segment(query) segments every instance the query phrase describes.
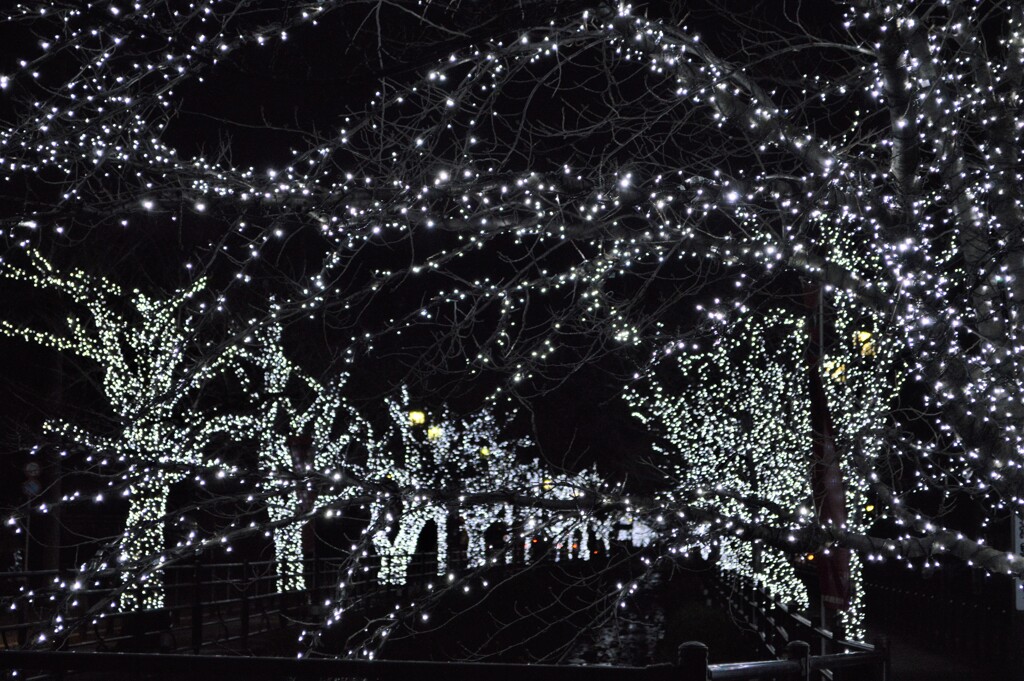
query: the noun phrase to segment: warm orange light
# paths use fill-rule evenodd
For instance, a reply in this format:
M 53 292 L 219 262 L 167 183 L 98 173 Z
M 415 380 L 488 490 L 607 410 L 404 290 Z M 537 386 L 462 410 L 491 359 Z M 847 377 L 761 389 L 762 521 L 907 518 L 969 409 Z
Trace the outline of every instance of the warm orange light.
M 856 331 L 854 334 L 854 342 L 860 345 L 860 352 L 862 357 L 871 357 L 876 355 L 875 348 L 872 332 L 866 331 Z
M 834 380 L 838 382 L 846 382 L 846 369 L 845 364 L 830 361 L 824 363 L 825 372 Z
M 813 554 L 807 554 L 806 558 L 808 561 L 812 561 L 815 559 L 815 555 Z

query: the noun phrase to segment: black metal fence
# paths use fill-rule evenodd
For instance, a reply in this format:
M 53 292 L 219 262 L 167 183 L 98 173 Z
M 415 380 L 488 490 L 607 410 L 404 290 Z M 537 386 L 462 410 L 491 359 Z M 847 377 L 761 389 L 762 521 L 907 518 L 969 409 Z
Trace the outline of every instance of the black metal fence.
M 898 621 L 903 635 L 926 649 L 956 655 L 959 659 L 973 663 L 988 664 L 998 660 L 1020 664 L 1023 652 L 1016 643 L 1018 635 L 1014 612 L 1008 607 L 999 607 L 989 602 L 947 596 L 882 584 L 868 583 L 866 587 L 866 601 L 871 615 L 879 621 Z
M 792 655 L 792 643 L 799 641 L 817 653 L 812 664 L 812 678 L 852 681 L 880 678 L 870 666 L 859 665 L 852 670 L 848 663 L 852 660 L 862 659 L 864 655 L 874 655 L 879 659 L 884 658 L 887 670 L 889 657 L 889 644 L 883 637 L 871 644 L 846 640 L 832 631 L 813 622 L 808 618 L 794 611 L 777 596 L 749 577 L 733 572 L 719 572 L 708 584 L 709 594 L 758 637 L 766 649 L 775 656 Z
M 67 641 L 63 650 L 28 650 L 21 645 L 51 623 L 47 620 L 0 621 L 4 650 L 0 650 L 0 671 L 8 678 L 25 678 L 41 674 L 54 678 L 157 680 L 248 677 L 249 681 L 329 678 L 402 679 L 439 676 L 446 679 L 521 678 L 556 681 L 673 680 L 807 679 L 832 678 L 889 681 L 889 649 L 884 643 L 872 646 L 837 640 L 828 632 L 788 609 L 755 583 L 737 576 L 721 577 L 711 583 L 717 598 L 737 616 L 744 619 L 779 660 L 708 665 L 708 648 L 697 641 L 682 645 L 677 664 L 630 667 L 412 662 L 199 655 L 204 644 L 236 642 L 243 650 L 250 635 L 285 627 L 343 579 L 352 598 L 393 595 L 394 589 L 417 589 L 436 578 L 436 555 L 413 555 L 408 585 L 399 588 L 378 585 L 375 566 L 370 563 L 349 574 L 347 562 L 306 561 L 303 568 L 308 590 L 279 594 L 275 584 L 279 576 L 272 561 L 182 565 L 165 569 L 166 607 L 160 610 L 109 614 Z M 108 589 L 80 590 L 83 603 L 110 596 Z M 194 655 L 176 654 L 191 649 Z M 61 579 L 56 573 L 46 579 Z
M 250 636 L 287 627 L 344 580 L 349 598 L 378 598 L 390 595 L 397 589 L 409 589 L 435 578 L 436 553 L 412 554 L 407 586 L 382 586 L 377 583 L 377 560 L 364 560 L 352 574 L 347 574 L 348 561 L 324 559 L 306 559 L 301 567 L 307 588 L 303 591 L 279 592 L 276 584 L 281 575 L 275 561 L 245 561 L 226 563 L 193 563 L 166 566 L 163 570 L 164 608 L 121 613 L 112 608 L 93 616 L 76 628 L 63 644 L 63 648 L 108 651 L 199 651 L 208 643 L 235 644 L 244 649 Z M 64 580 L 59 571 L 0 572 L 0 650 L 19 649 L 53 627 L 45 608 L 34 608 L 24 596 L 33 591 L 37 599 L 50 606 L 46 593 Z M 116 584 L 99 583 L 75 590 L 76 606 L 64 616 L 67 621 L 110 599 Z
M 537 665 L 484 663 L 319 659 L 78 652 L 24 651 L 16 650 L 0 651 L 0 671 L 28 676 L 41 673 L 60 678 L 76 673 L 99 675 L 103 679 L 155 680 L 233 678 L 245 678 L 249 681 L 337 678 L 389 681 L 442 678 L 448 681 L 478 681 L 482 679 L 499 679 L 541 681 L 728 681 L 771 679 L 811 679 L 823 669 L 860 671 L 862 678 L 889 681 L 888 650 L 879 650 L 824 656 L 811 656 L 809 643 L 794 641 L 786 647 L 786 659 L 780 660 L 708 665 L 708 647 L 696 642 L 683 644 L 677 663 L 641 667 Z

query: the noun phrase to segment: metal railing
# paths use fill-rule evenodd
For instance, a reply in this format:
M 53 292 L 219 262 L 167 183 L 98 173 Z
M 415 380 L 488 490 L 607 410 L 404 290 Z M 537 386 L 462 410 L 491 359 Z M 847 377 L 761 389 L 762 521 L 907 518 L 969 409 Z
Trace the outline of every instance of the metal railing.
M 93 673 L 109 679 L 157 679 L 234 677 L 247 676 L 252 681 L 288 678 L 326 678 L 403 679 L 439 674 L 448 679 L 506 678 L 569 681 L 579 680 L 706 681 L 838 678 L 889 681 L 889 650 L 885 642 L 872 646 L 841 640 L 785 607 L 758 585 L 734 575 L 711 581 L 718 597 L 757 632 L 768 649 L 784 659 L 709 665 L 707 646 L 693 641 L 680 647 L 677 663 L 634 667 L 380 661 L 199 655 L 204 642 L 246 641 L 248 635 L 284 626 L 289 607 L 301 609 L 316 600 L 317 592 L 337 585 L 346 564 L 328 561 L 307 561 L 303 568 L 310 590 L 279 594 L 274 583 L 278 576 L 272 562 L 239 562 L 176 566 L 166 571 L 167 607 L 161 610 L 107 615 L 104 625 L 60 650 L 28 650 L 12 644 L 0 651 L 0 672 L 21 674 L 20 678 L 41 672 L 62 678 L 73 673 Z M 395 587 L 378 586 L 373 566 L 344 576 L 354 597 L 392 594 Z M 102 648 L 152 633 L 169 638 L 168 644 L 158 646 L 162 653 L 104 652 Z M 433 554 L 421 554 L 410 563 L 421 571 L 410 575 L 408 590 L 430 578 L 426 571 L 436 565 Z M 177 637 L 183 634 L 189 645 L 176 645 Z M 812 644 L 825 652 L 812 657 Z M 173 653 L 191 648 L 192 656 Z M 24 632 L 30 625 L 14 624 Z M 0 625 L 0 633 L 13 625 Z
M 806 617 L 792 610 L 775 595 L 749 577 L 732 572 L 727 573 L 719 572 L 709 583 L 710 595 L 730 611 L 731 615 L 745 624 L 760 640 L 769 653 L 776 656 L 791 655 L 793 642 L 804 642 L 817 652 L 810 667 L 813 679 L 848 680 L 865 678 L 888 678 L 887 671 L 880 677 L 870 667 L 884 658 L 886 671 L 889 664 L 889 642 L 882 636 L 872 644 L 844 639 L 835 632 L 816 624 Z M 860 671 L 853 673 L 849 672 L 853 660 L 874 659 L 876 663 L 854 664 Z M 727 678 L 747 678 L 739 676 Z
M 65 640 L 64 647 L 70 649 L 175 651 L 191 649 L 194 653 L 210 643 L 237 643 L 245 649 L 251 636 L 287 627 L 301 612 L 337 586 L 348 565 L 345 560 L 304 559 L 301 572 L 308 587 L 302 591 L 277 591 L 277 579 L 296 575 L 278 573 L 276 561 L 252 561 L 179 564 L 163 567 L 164 608 L 126 612 L 109 611 L 92 617 Z M 46 589 L 63 581 L 59 571 L 0 572 L 0 603 L 5 606 L 0 614 L 0 649 L 19 649 L 53 624 L 42 608 L 36 610 L 23 601 L 12 611 L 8 605 L 31 589 L 46 603 Z M 379 566 L 376 560 L 363 561 L 359 569 L 344 578 L 349 596 L 366 600 L 384 597 L 399 589 L 411 589 L 433 576 L 437 558 L 435 553 L 419 553 L 411 555 L 408 583 L 403 587 L 379 585 L 375 579 Z M 75 592 L 78 605 L 64 616 L 67 620 L 110 597 L 116 585 L 109 583 L 92 584 Z
M 1019 664 L 1021 652 L 1015 643 L 1015 613 L 1008 608 L 985 601 L 959 598 L 870 582 L 865 587 L 866 601 L 871 612 L 878 620 L 899 621 L 902 635 L 935 652 L 955 653 L 958 658 L 978 663 L 990 663 L 994 660 L 1013 660 Z
M 392 681 L 422 678 L 443 678 L 449 681 L 496 679 L 543 681 L 728 681 L 772 679 L 798 679 L 808 681 L 822 668 L 873 671 L 872 679 L 888 681 L 888 651 L 877 651 L 815 657 L 809 655 L 810 645 L 795 640 L 786 647 L 787 659 L 779 660 L 707 665 L 708 648 L 701 643 L 693 642 L 682 645 L 678 663 L 628 667 L 600 665 L 581 666 L 446 662 L 180 655 L 114 653 L 30 651 L 0 651 L 0 671 L 27 675 L 41 672 L 63 677 L 71 673 L 99 673 L 106 679 L 133 679 L 148 678 L 169 679 L 246 678 L 252 681 L 276 681 L 283 678 L 341 678 Z

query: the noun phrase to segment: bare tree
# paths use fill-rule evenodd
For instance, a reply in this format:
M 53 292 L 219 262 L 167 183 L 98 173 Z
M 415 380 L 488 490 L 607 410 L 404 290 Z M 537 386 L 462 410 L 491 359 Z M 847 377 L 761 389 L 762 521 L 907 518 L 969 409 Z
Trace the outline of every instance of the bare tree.
M 104 409 L 98 410 L 112 425 L 92 431 L 58 416 L 42 425 L 46 431 L 100 455 L 85 457 L 84 469 L 106 474 L 112 465 L 126 467 L 116 491 L 129 498 L 129 509 L 116 560 L 128 570 L 144 565 L 121 597 L 122 608 L 159 607 L 163 604 L 162 589 L 151 586 L 159 581 L 169 489 L 202 462 L 202 450 L 211 434 L 219 427 L 219 419 L 195 408 L 196 393 L 236 356 L 236 347 L 214 358 L 197 359 L 191 347 L 195 326 L 187 308 L 204 281 L 165 300 L 154 299 L 136 290 L 129 294 L 106 279 L 90 277 L 79 271 L 62 274 L 37 252 L 30 251 L 30 264 L 19 268 L 8 260 L 0 271 L 0 277 L 23 281 L 35 287 L 64 294 L 68 308 L 66 335 L 0 321 L 0 334 L 18 336 L 57 350 L 86 358 L 100 369 Z M 97 503 L 112 491 L 101 487 L 90 494 Z
M 1021 86 L 1024 9 L 962 0 L 925 4 L 855 0 L 813 9 L 780 1 L 776 17 L 752 10 L 729 15 L 695 3 L 688 18 L 602 4 L 542 23 L 521 5 L 485 37 L 460 29 L 457 4 L 408 20 L 438 31 L 421 69 L 374 69 L 371 101 L 328 126 L 263 125 L 263 134 L 285 127 L 285 161 L 236 163 L 230 141 L 216 155 L 178 151 L 189 104 L 180 94 L 221 72 L 256 64 L 260 46 L 298 55 L 343 3 L 269 9 L 267 3 L 234 3 L 231 10 L 177 14 L 155 1 L 128 8 L 54 6 L 44 13 L 19 8 L 10 21 L 35 28 L 42 42 L 1 82 L 13 103 L 2 133 L 10 198 L 21 183 L 32 189 L 6 218 L 11 250 L 45 239 L 58 247 L 91 226 L 83 244 L 105 243 L 110 225 L 175 224 L 183 265 L 168 283 L 206 273 L 237 331 L 316 321 L 324 376 L 357 369 L 376 353 L 404 366 L 403 377 L 424 386 L 495 386 L 491 394 L 528 400 L 575 372 L 615 354 L 629 359 L 637 379 L 670 348 L 698 354 L 763 310 L 787 306 L 805 316 L 803 289 L 821 292 L 818 377 L 848 477 L 851 508 L 869 493 L 899 536 L 881 539 L 867 522 L 827 523 L 812 515 L 776 513 L 769 524 L 691 496 L 667 475 L 668 495 L 652 495 L 642 503 L 585 494 L 595 509 L 637 508 L 663 518 L 659 533 L 668 542 L 692 542 L 691 529 L 756 541 L 792 554 L 832 546 L 853 549 L 869 560 L 932 560 L 948 554 L 993 571 L 1024 576 L 1024 560 L 985 546 L 980 527 L 945 527 L 942 514 L 952 503 L 974 504 L 992 521 L 1008 518 L 1023 504 L 1018 340 L 1021 255 Z M 776 503 L 762 488 L 743 488 L 740 507 Z M 369 11 L 412 12 L 402 3 L 381 3 Z M 213 224 L 212 237 L 193 238 L 197 229 Z M 803 390 L 795 372 L 785 389 Z M 943 497 L 937 509 L 922 491 Z

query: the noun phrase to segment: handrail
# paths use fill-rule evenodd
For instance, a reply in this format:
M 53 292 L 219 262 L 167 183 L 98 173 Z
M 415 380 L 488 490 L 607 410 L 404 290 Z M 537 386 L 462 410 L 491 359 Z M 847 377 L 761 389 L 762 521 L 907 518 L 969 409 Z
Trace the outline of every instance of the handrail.
M 122 653 L 75 653 L 40 651 L 0 651 L 0 670 L 43 670 L 53 672 L 80 671 L 119 673 L 125 675 L 156 673 L 185 674 L 194 679 L 246 676 L 252 679 L 277 679 L 288 676 L 299 676 L 303 678 L 342 677 L 369 679 L 384 681 L 406 681 L 412 678 L 441 678 L 454 681 L 477 681 L 482 678 L 546 681 L 678 681 L 672 665 L 654 665 L 646 667 L 578 666 L 489 663 L 458 663 L 423 661 L 401 661 L 190 655 L 161 655 Z
M 280 613 L 282 609 L 300 606 L 292 591 L 278 592 L 276 587 L 278 561 L 268 560 L 204 563 L 186 563 L 164 566 L 166 603 L 161 608 L 128 612 L 105 612 L 99 615 L 99 622 L 78 631 L 67 644 L 73 648 L 98 644 L 107 645 L 136 638 L 141 635 L 181 629 L 176 623 L 183 620 L 198 621 L 205 625 L 228 618 L 234 621 L 241 620 L 244 635 L 259 633 L 248 629 L 252 618 Z M 0 610 L 0 648 L 18 648 L 51 623 L 50 619 L 27 604 L 16 611 Z M 310 558 L 302 558 L 300 572 L 308 578 L 313 577 L 312 587 L 300 593 L 316 596 L 314 592 L 333 588 L 342 577 L 346 558 Z M 4 573 L 8 585 L 22 582 L 23 586 L 0 598 L 0 604 L 6 604 L 26 595 L 28 584 L 36 583 L 35 592 L 41 596 L 65 581 L 68 571 L 39 570 L 35 571 Z M 111 593 L 115 585 L 111 575 L 104 575 L 103 579 L 91 580 L 74 594 L 79 600 L 87 602 Z M 344 580 L 351 586 L 357 588 L 375 582 L 375 565 L 370 565 L 370 572 L 360 571 Z M 409 559 L 429 562 L 437 557 L 436 552 L 411 553 Z M 192 629 L 192 649 L 202 644 L 203 626 Z M 415 583 L 426 574 L 409 574 L 410 583 Z M 250 604 L 258 604 L 258 612 L 249 613 Z
M 841 653 L 808 657 L 810 670 L 832 670 L 844 668 L 853 668 L 863 666 L 867 664 L 877 664 L 887 659 L 887 651 L 876 650 L 868 652 Z
M 826 641 L 836 646 L 864 651 L 870 651 L 874 649 L 872 645 L 862 642 L 849 641 L 838 636 L 831 630 L 816 624 L 808 618 L 798 613 L 791 612 L 788 606 L 767 590 L 759 583 L 749 577 L 735 573 L 723 575 L 720 571 L 713 580 L 722 598 L 748 622 L 764 639 L 770 632 L 765 631 L 764 622 L 775 624 L 779 615 L 795 626 L 788 628 L 783 625 L 779 626 L 781 633 L 788 635 L 791 629 L 802 629 L 807 633 L 812 634 L 820 641 Z M 774 653 L 777 646 L 765 639 L 766 645 Z M 732 593 L 726 593 L 725 585 L 729 586 Z M 789 637 L 784 636 L 783 646 Z M 743 604 L 737 604 L 738 599 Z M 749 595 L 742 591 L 749 591 Z
M 58 577 L 71 574 L 73 570 L 63 569 L 45 569 L 43 570 L 9 571 L 0 572 L 0 579 L 17 580 L 26 580 L 36 577 Z M 215 570 L 223 568 L 243 568 L 273 567 L 277 565 L 277 559 L 265 559 L 248 561 L 230 562 L 205 562 L 201 563 L 203 570 Z M 184 557 L 179 561 L 161 566 L 159 570 L 165 573 L 172 572 L 188 572 L 194 570 L 194 562 L 189 562 L 188 557 Z M 316 562 L 327 566 L 343 564 L 348 559 L 344 557 L 332 558 L 319 558 L 303 557 L 300 562 L 306 567 Z M 438 557 L 437 552 L 414 552 L 406 555 L 413 558 L 418 557 Z M 96 573 L 95 577 L 117 577 L 120 573 L 111 569 Z
M 377 561 L 363 562 L 364 569 L 349 575 L 344 572 L 349 558 L 341 556 L 336 558 L 304 557 L 295 573 L 307 577 L 309 587 L 301 591 L 278 591 L 275 583 L 279 576 L 276 560 L 205 563 L 178 563 L 161 568 L 165 574 L 165 605 L 160 608 L 127 612 L 103 612 L 92 624 L 77 631 L 67 642 L 68 649 L 80 649 L 97 645 L 106 646 L 133 641 L 147 635 L 191 629 L 189 649 L 197 652 L 204 644 L 239 639 L 245 642 L 252 635 L 268 631 L 275 626 L 286 626 L 285 620 L 267 616 L 280 615 L 317 601 L 317 594 L 332 590 L 343 580 L 359 603 L 374 595 L 365 593 L 363 587 L 376 583 Z M 51 619 L 29 607 L 13 612 L 0 611 L 0 649 L 18 649 L 51 624 Z M 407 554 L 411 564 L 419 566 L 408 574 L 408 586 L 381 585 L 374 593 L 387 594 L 398 588 L 415 588 L 436 571 L 426 568 L 437 561 L 438 553 L 432 551 Z M 45 577 L 47 582 L 35 588 L 39 596 L 62 582 L 67 571 L 46 570 L 7 574 L 29 583 Z M 109 594 L 115 587 L 109 574 L 102 580 L 90 580 L 87 587 L 76 591 L 77 599 L 87 601 Z M 212 634 L 209 627 L 227 621 L 237 623 L 240 631 Z M 25 595 L 23 591 L 0 598 L 0 605 Z M 254 631 L 249 625 L 254 621 L 262 621 L 263 626 Z
M 248 657 L 199 655 L 0 650 L 0 671 L 97 672 L 130 676 L 152 673 L 186 673 L 194 679 L 246 676 L 256 681 L 292 676 L 304 678 L 345 677 L 384 681 L 439 677 L 455 681 L 497 678 L 518 681 L 523 678 L 539 681 L 722 681 L 788 678 L 809 678 L 810 672 L 828 668 L 881 667 L 881 681 L 887 681 L 888 657 L 884 651 L 853 653 L 814 657 L 808 655 L 809 645 L 796 641 L 786 651 L 796 656 L 790 659 L 706 665 L 707 648 L 703 644 L 689 643 L 681 647 L 679 663 L 638 666 L 522 664 L 463 662 L 360 660 L 321 658 Z M 685 654 L 697 651 L 697 658 Z
M 925 590 L 923 584 L 918 588 L 869 582 L 865 586 L 866 601 L 879 616 L 879 620 L 899 621 L 901 634 L 926 649 L 981 664 L 991 664 L 993 659 L 1020 659 L 1020 649 L 1015 622 L 1017 618 L 1009 598 L 993 601 L 991 590 L 982 590 L 978 600 L 971 600 L 964 594 L 949 594 L 942 590 L 932 592 Z
M 251 569 L 261 567 L 273 567 L 277 565 L 278 561 L 274 559 L 266 559 L 236 562 L 202 562 L 201 567 L 205 570 L 214 570 L 225 568 Z M 48 569 L 44 570 L 16 571 L 0 572 L 0 578 L 21 579 L 43 576 L 53 576 L 70 575 L 72 570 L 65 570 Z M 338 557 L 320 558 L 304 557 L 299 562 L 308 568 L 316 563 L 325 566 L 336 566 L 344 565 L 350 559 L 346 557 Z M 181 561 L 165 564 L 158 569 L 163 572 L 191 572 L 195 566 L 195 562 L 188 562 L 184 557 Z M 439 554 L 435 551 L 428 552 L 414 552 L 400 555 L 413 559 L 420 558 L 437 558 Z M 115 577 L 121 573 L 112 570 L 108 570 L 104 572 L 97 573 L 97 577 Z M 303 574 L 312 574 L 305 570 Z M 378 556 L 370 556 L 372 560 Z
M 476 679 L 481 676 L 514 679 L 528 678 L 543 681 L 609 681 L 613 678 L 640 681 L 733 681 L 749 679 L 817 678 L 817 673 L 854 668 L 880 671 L 878 678 L 888 681 L 889 649 L 885 643 L 875 646 L 838 641 L 834 635 L 771 599 L 755 585 L 734 580 L 731 590 L 719 582 L 722 595 L 738 602 L 739 613 L 749 612 L 761 628 L 763 641 L 774 635 L 777 651 L 785 650 L 783 660 L 708 665 L 708 647 L 694 642 L 681 645 L 678 664 L 643 667 L 571 667 L 544 665 L 499 665 L 472 663 L 405 663 L 318 658 L 226 657 L 198 654 L 203 641 L 203 626 L 219 622 L 224 631 L 221 640 L 246 640 L 249 635 L 249 603 L 266 601 L 274 611 L 283 612 L 294 606 L 302 607 L 304 592 L 270 593 L 250 593 L 259 576 L 249 581 L 253 562 L 237 563 L 221 563 L 223 582 L 179 583 L 180 587 L 213 597 L 224 592 L 205 588 L 227 584 L 238 588 L 225 599 L 205 600 L 197 610 L 196 604 L 112 615 L 111 620 L 122 619 L 116 629 L 106 628 L 105 634 L 97 629 L 91 633 L 106 643 L 126 640 L 154 627 L 155 620 L 142 625 L 145 619 L 163 615 L 167 622 L 156 626 L 163 631 L 193 630 L 192 655 L 173 654 L 88 652 L 78 649 L 49 650 L 11 649 L 0 651 L 0 670 L 50 671 L 59 674 L 72 671 L 103 672 L 111 676 L 182 672 L 198 678 L 248 675 L 255 681 L 294 675 L 304 678 L 333 677 L 361 678 L 385 681 L 419 675 L 440 675 L 447 679 Z M 795 638 L 796 631 L 838 642 L 848 651 L 838 654 L 810 655 L 811 646 Z M 231 575 L 241 565 L 246 583 L 239 587 Z M 174 617 L 174 612 L 186 612 L 192 608 L 188 624 Z M 228 631 L 224 616 L 230 622 L 243 623 L 241 631 Z M 212 623 L 204 607 L 215 613 Z M 238 612 L 231 609 L 238 602 L 242 606 Z M 343 572 L 330 570 L 336 579 Z
M 877 640 L 874 645 L 863 642 L 846 640 L 835 632 L 817 625 L 808 618 L 790 611 L 789 607 L 749 577 L 736 574 L 723 575 L 719 573 L 711 583 L 732 612 L 747 623 L 770 652 L 781 657 L 798 638 L 809 637 L 822 655 L 808 658 L 808 670 L 822 672 L 822 678 L 831 678 L 835 669 L 865 665 L 880 665 L 887 671 L 889 657 L 888 642 L 884 639 Z M 718 677 L 712 674 L 712 678 L 752 678 L 740 675 L 736 668 L 723 668 Z M 784 664 L 777 669 L 782 677 L 790 674 L 791 665 Z M 883 678 L 889 673 L 884 670 Z
M 36 575 L 59 574 L 60 571 L 56 569 L 44 569 L 46 570 L 22 571 L 4 571 L 0 572 L 0 578 L 9 578 L 7 577 L 19 578 L 26 575 Z
M 707 648 L 699 644 L 685 644 L 680 651 L 680 664 L 643 667 L 576 667 L 532 665 L 467 665 L 460 663 L 404 663 L 402 674 L 413 674 L 411 665 L 444 665 L 437 667 L 419 667 L 420 673 L 442 673 L 447 678 L 467 678 L 484 673 L 491 676 L 528 674 L 531 678 L 546 679 L 549 672 L 563 681 L 579 678 L 573 670 L 582 669 L 589 681 L 602 674 L 614 674 L 616 679 L 634 678 L 652 681 L 671 678 L 677 681 L 727 681 L 731 679 L 811 678 L 810 673 L 853 667 L 882 669 L 881 679 L 887 679 L 889 654 L 887 645 L 874 646 L 843 641 L 767 596 L 756 584 L 733 580 L 733 588 L 728 590 L 722 582 L 717 585 L 725 598 L 732 595 L 744 617 L 749 613 L 767 645 L 772 636 L 778 653 L 784 648 L 787 659 L 708 665 Z M 303 592 L 265 592 L 251 588 L 258 582 L 278 575 L 249 575 L 252 567 L 276 562 L 208 564 L 211 581 L 181 582 L 177 586 L 207 595 L 196 610 L 196 602 L 175 604 L 164 609 L 107 615 L 103 620 L 121 622 L 115 631 L 108 626 L 105 634 L 97 628 L 91 633 L 104 643 L 127 640 L 153 629 L 155 619 L 142 626 L 140 618 L 165 616 L 167 623 L 155 625 L 168 632 L 191 628 L 193 656 L 82 652 L 80 646 L 90 644 L 85 638 L 70 644 L 74 652 L 15 649 L 0 652 L 0 670 L 22 664 L 30 669 L 48 669 L 61 672 L 75 669 L 117 671 L 133 669 L 143 673 L 156 659 L 160 671 L 174 671 L 166 665 L 181 657 L 191 666 L 202 660 L 222 658 L 197 655 L 203 642 L 203 626 L 220 622 L 225 631 L 220 640 L 248 639 L 249 632 L 249 603 L 266 602 L 261 608 L 265 617 L 268 606 L 280 614 L 302 603 Z M 301 676 L 352 676 L 373 679 L 398 678 L 390 673 L 396 663 L 318 659 L 303 661 Z M 287 672 L 269 672 L 296 660 L 278 662 L 276 658 L 231 657 L 229 662 L 215 662 L 215 669 L 230 669 L 230 675 L 248 674 L 256 679 L 281 677 Z M 843 647 L 848 652 L 810 657 L 810 646 L 795 639 L 798 631 Z M 225 598 L 215 598 L 224 591 L 209 589 L 226 584 L 237 588 Z M 245 582 L 239 585 L 228 568 L 243 568 Z M 224 621 L 244 623 L 240 632 L 227 630 Z M 303 560 L 303 574 L 311 563 L 315 572 L 324 561 Z M 34 625 L 22 622 L 9 628 L 26 630 Z M 683 647 L 691 653 L 690 663 L 683 663 Z M 372 665 L 368 667 L 338 667 L 340 663 Z M 223 570 L 222 581 L 216 581 L 212 571 Z M 104 661 L 116 660 L 116 666 L 103 668 Z M 204 608 L 215 613 L 212 622 Z M 327 570 L 337 578 L 341 571 Z M 175 613 L 184 613 L 180 620 Z
M 709 674 L 712 681 L 747 681 L 753 679 L 773 678 L 777 676 L 789 677 L 799 675 L 802 669 L 799 661 L 791 660 L 773 660 L 771 661 L 760 661 L 718 664 L 709 666 Z
M 970 598 L 963 598 L 942 594 L 934 594 L 907 588 L 874 582 L 865 582 L 865 590 L 876 590 L 889 592 L 903 598 L 908 598 L 938 602 L 953 608 L 967 609 L 990 612 L 1000 615 L 1009 615 L 1013 612 L 1011 608 L 985 601 L 980 602 Z
M 811 678 L 811 672 L 829 671 L 834 673 L 838 669 L 876 668 L 880 679 L 887 681 L 889 673 L 889 653 L 887 649 L 868 652 L 847 653 L 813 656 L 809 655 L 810 646 L 800 641 L 793 641 L 787 648 L 787 659 L 710 665 L 708 669 L 709 678 L 713 681 L 719 681 L 759 679 L 772 679 L 778 677 L 795 677 L 803 679 Z

